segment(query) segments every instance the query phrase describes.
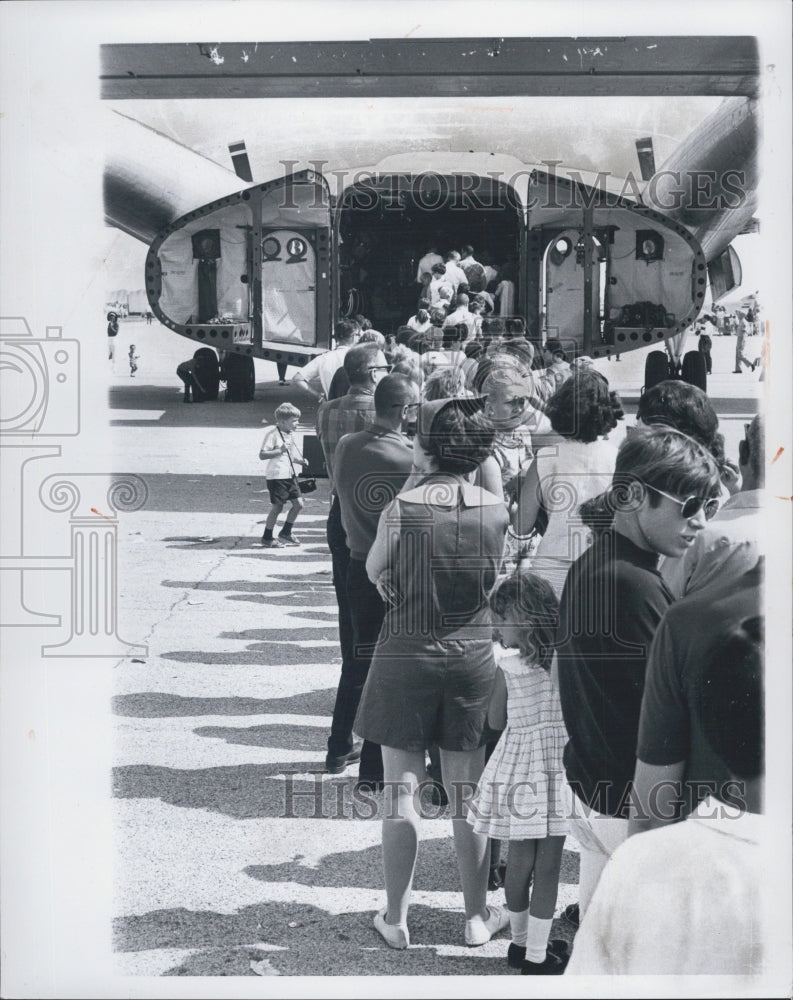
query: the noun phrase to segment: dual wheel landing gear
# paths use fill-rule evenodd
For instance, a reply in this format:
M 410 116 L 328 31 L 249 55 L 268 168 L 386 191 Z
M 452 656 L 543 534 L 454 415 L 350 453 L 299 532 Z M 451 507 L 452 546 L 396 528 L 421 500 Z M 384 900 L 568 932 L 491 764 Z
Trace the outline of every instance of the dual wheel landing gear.
M 705 392 L 707 391 L 707 376 L 705 358 L 699 351 L 690 351 L 685 354 L 682 360 L 682 364 L 671 357 L 666 351 L 656 351 L 649 352 L 646 360 L 643 392 L 647 391 L 660 382 L 671 379 L 684 381 L 695 386 Z

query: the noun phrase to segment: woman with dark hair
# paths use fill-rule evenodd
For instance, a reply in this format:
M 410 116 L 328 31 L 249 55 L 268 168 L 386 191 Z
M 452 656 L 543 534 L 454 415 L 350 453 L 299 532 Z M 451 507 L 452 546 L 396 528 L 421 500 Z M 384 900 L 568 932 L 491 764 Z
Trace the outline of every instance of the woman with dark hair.
M 637 423 L 645 426 L 662 425 L 674 428 L 692 438 L 707 449 L 713 456 L 719 468 L 723 489 L 724 499 L 738 489 L 738 469 L 725 455 L 723 435 L 718 431 L 719 419 L 713 406 L 705 392 L 691 384 L 676 380 L 667 380 L 659 383 L 640 397 L 637 413 Z
M 467 824 L 465 802 L 479 779 L 484 765 L 484 726 L 496 667 L 492 649 L 489 598 L 500 569 L 508 520 L 502 498 L 470 483 L 467 478 L 489 456 L 495 434 L 492 425 L 481 413 L 481 399 L 464 398 L 421 403 L 414 445 L 414 470 L 422 476 L 418 485 L 403 490 L 381 514 L 376 540 L 366 561 L 367 573 L 389 606 L 362 696 L 354 728 L 355 732 L 382 747 L 386 783 L 382 837 L 387 906 L 375 916 L 375 927 L 390 947 L 401 949 L 409 946 L 407 915 L 418 846 L 420 784 L 425 780 L 425 751 L 434 741 L 440 748 L 443 777 L 452 811 L 452 826 L 466 913 L 465 940 L 469 946 L 482 945 L 508 924 L 508 915 L 500 907 L 487 907 L 488 840 Z
M 551 448 L 540 449 L 522 481 L 514 528 L 519 535 L 529 534 L 547 518 L 547 525 L 531 563 L 532 571 L 546 578 L 560 596 L 569 566 L 587 546 L 588 530 L 579 513 L 580 504 L 606 491 L 615 468 L 617 449 L 605 439 L 624 415 L 618 395 L 610 390 L 606 378 L 593 369 L 584 369 L 571 376 L 550 399 L 546 412 L 552 427 L 562 440 Z

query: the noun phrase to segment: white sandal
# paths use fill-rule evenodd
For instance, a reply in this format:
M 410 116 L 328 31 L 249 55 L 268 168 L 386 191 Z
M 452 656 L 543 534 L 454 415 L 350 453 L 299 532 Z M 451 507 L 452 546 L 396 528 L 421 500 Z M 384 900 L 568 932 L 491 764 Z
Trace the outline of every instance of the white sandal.
M 406 924 L 400 924 L 394 925 L 386 923 L 387 906 L 374 916 L 374 927 L 383 938 L 390 948 L 399 950 L 403 950 L 409 947 L 410 943 L 410 938 L 408 929 Z
M 504 908 L 497 906 L 489 906 L 487 920 L 477 916 L 466 921 L 465 930 L 465 942 L 468 947 L 475 947 L 484 945 L 496 934 L 506 928 L 509 924 L 509 912 Z

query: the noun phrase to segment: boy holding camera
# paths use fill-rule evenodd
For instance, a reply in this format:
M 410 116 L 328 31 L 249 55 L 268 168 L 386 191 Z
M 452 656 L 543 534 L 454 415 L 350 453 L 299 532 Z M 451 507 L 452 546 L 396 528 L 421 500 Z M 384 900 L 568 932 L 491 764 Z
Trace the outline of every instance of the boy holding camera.
M 301 413 L 299 409 L 286 401 L 275 409 L 275 425 L 267 429 L 259 453 L 260 460 L 266 461 L 265 473 L 271 504 L 271 508 L 267 517 L 261 543 L 264 548 L 277 548 L 300 545 L 299 541 L 292 536 L 292 528 L 303 506 L 303 502 L 295 471 L 295 462 L 304 467 L 309 464 L 298 451 L 294 436 Z M 279 516 L 287 502 L 291 502 L 291 507 L 278 537 L 273 537 L 273 530 Z

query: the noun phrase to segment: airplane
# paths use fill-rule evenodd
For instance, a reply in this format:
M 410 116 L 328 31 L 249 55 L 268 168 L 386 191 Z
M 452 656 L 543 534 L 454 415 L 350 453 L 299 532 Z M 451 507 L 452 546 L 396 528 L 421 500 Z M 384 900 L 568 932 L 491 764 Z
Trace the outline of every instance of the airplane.
M 536 346 L 554 336 L 575 354 L 603 358 L 655 344 L 646 361 L 645 389 L 667 377 L 681 377 L 706 389 L 705 361 L 696 350 L 681 356 L 686 333 L 702 310 L 708 286 L 714 303 L 741 283 L 740 263 L 731 244 L 736 235 L 755 230 L 759 112 L 756 98 L 728 97 L 655 169 L 651 138 L 636 143 L 642 179 L 562 169 L 557 160 L 533 163 L 500 152 L 394 152 L 373 163 L 341 170 L 304 169 L 253 183 L 244 142 L 228 144 L 235 173 L 115 112 L 105 174 L 106 221 L 150 245 L 145 264 L 145 286 L 151 310 L 163 326 L 195 342 L 231 354 L 300 366 L 331 346 L 334 317 L 364 312 L 383 333 L 392 333 L 416 307 L 416 261 L 434 242 L 448 249 L 472 241 L 488 259 L 503 264 L 515 283 L 515 314 Z

